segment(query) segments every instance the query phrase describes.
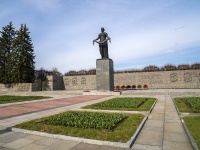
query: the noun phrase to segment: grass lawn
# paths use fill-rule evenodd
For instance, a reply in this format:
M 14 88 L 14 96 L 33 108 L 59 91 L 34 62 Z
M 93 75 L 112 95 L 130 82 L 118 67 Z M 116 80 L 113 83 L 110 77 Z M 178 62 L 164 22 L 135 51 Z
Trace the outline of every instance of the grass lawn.
M 149 111 L 156 99 L 154 98 L 145 98 L 127 97 L 122 97 L 118 98 L 115 98 L 105 101 L 98 103 L 94 103 L 96 104 L 88 105 L 81 108 L 85 109 L 92 109 L 109 110 L 118 110 L 135 111 Z
M 179 112 L 183 112 L 196 113 L 200 113 L 200 97 L 191 97 L 189 98 L 175 98 L 174 101 L 179 110 Z
M 89 139 L 118 142 L 127 142 L 133 135 L 137 129 L 144 117 L 143 115 L 139 114 L 134 114 L 132 115 L 128 114 L 106 113 L 84 112 L 75 112 L 71 111 L 71 112 L 66 112 L 59 114 L 39 119 L 23 123 L 15 126 L 15 127 L 25 129 L 37 131 L 63 135 L 77 137 L 81 137 Z M 115 127 L 111 129 L 103 127 L 104 128 L 97 129 L 96 128 L 91 126 L 91 122 L 98 122 L 98 124 L 105 124 L 103 123 L 109 124 L 110 122 L 107 116 L 114 115 L 114 120 L 116 120 L 117 116 L 125 116 L 125 118 L 123 117 L 120 121 L 116 122 L 115 123 Z M 77 120 L 81 124 L 85 124 L 86 122 L 86 126 L 80 127 L 74 127 L 78 124 Z M 77 113 L 78 115 L 81 118 L 77 118 Z M 89 118 L 92 120 L 86 120 L 88 121 L 84 120 L 87 119 Z M 87 116 L 94 116 L 93 118 Z M 68 126 L 66 122 L 70 123 L 69 124 Z M 71 118 L 69 117 L 71 113 Z M 101 116 L 96 116 L 96 115 L 100 115 Z M 104 117 L 99 117 L 102 116 Z M 104 120 L 106 119 L 107 121 Z
M 189 117 L 184 117 L 184 120 L 187 126 L 195 141 L 198 146 L 199 149 L 200 147 L 200 116 L 187 116 Z
M 34 100 L 43 99 L 50 98 L 52 97 L 42 96 L 18 96 L 4 95 L 0 95 L 0 104 L 9 103 L 15 102 L 26 101 Z

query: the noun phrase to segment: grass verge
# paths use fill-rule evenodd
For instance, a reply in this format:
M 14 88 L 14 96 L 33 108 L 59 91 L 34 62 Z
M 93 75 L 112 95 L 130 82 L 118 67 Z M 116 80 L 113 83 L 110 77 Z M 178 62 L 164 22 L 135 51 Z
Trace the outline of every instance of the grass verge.
M 99 129 L 87 128 L 82 128 L 67 126 L 59 125 L 47 124 L 43 123 L 44 121 L 56 116 L 56 115 L 27 122 L 17 125 L 14 127 L 24 129 L 37 131 L 50 133 L 53 134 L 57 134 L 69 136 L 78 137 L 83 137 L 83 138 L 99 140 L 117 142 L 127 142 L 133 135 L 137 129 L 144 117 L 143 115 L 139 114 L 135 114 L 129 115 L 131 114 L 126 114 L 127 118 L 120 122 L 114 130 Z M 68 113 L 70 112 L 66 112 L 64 113 Z
M 50 98 L 52 97 L 44 96 L 17 96 L 5 95 L 1 95 L 0 98 L 0 104 L 9 103 L 17 102 L 24 101 L 28 101 L 42 99 Z
M 174 101 L 179 111 L 179 112 L 183 112 L 196 113 L 200 113 L 200 109 L 199 111 L 197 108 L 190 108 L 191 105 L 192 107 L 192 105 L 191 101 L 187 101 L 194 98 L 192 97 L 190 98 L 175 98 Z M 188 105 L 184 102 L 186 102 L 190 105 Z M 199 101 L 200 103 L 200 100 L 196 100 Z
M 135 98 L 131 97 L 127 102 L 127 98 L 125 97 L 121 97 L 123 98 L 115 98 L 105 101 L 98 103 L 94 103 L 96 104 L 88 105 L 81 108 L 86 109 L 92 109 L 109 110 L 118 110 L 135 111 L 149 111 L 152 106 L 154 103 L 156 99 L 155 98 Z M 138 101 L 142 102 L 138 105 Z M 135 106 L 134 108 L 134 104 L 135 102 Z M 143 100 L 145 99 L 145 101 Z M 127 107 L 128 106 L 130 107 Z
M 184 120 L 187 126 L 195 141 L 198 146 L 199 149 L 200 147 L 200 116 L 187 116 L 189 117 L 184 117 Z

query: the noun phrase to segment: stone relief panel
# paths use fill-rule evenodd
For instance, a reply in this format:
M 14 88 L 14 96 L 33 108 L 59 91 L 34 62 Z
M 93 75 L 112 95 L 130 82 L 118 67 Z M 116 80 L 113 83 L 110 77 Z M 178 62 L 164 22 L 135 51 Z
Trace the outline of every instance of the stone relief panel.
M 177 73 L 172 73 L 170 76 L 170 81 L 173 82 L 177 82 L 178 81 L 178 77 Z
M 25 85 L 21 84 L 23 85 L 18 85 L 18 89 L 16 90 L 21 91 L 29 91 L 30 88 L 30 84 Z
M 73 77 L 72 80 L 72 85 L 75 85 L 73 86 L 77 85 L 77 77 Z
M 87 78 L 83 77 L 81 79 L 81 85 L 86 85 L 86 79 Z
M 190 72 L 186 72 L 185 74 L 184 72 L 184 82 L 191 82 L 192 80 L 192 74 Z

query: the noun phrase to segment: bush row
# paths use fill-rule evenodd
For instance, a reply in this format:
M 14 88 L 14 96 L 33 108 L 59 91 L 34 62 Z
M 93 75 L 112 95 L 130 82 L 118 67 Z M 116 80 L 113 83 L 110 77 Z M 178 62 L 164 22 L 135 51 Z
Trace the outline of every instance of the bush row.
M 121 90 L 126 89 L 142 89 L 143 86 L 143 89 L 148 89 L 148 85 L 146 84 L 142 85 L 144 86 L 140 85 L 134 85 L 130 86 L 132 85 L 128 85 L 124 86 L 126 85 L 118 86 L 120 85 L 115 86 L 115 89 L 123 89 Z
M 165 65 L 161 67 L 159 67 L 155 65 L 151 65 L 147 66 L 142 69 L 135 69 L 119 70 L 114 72 L 115 74 L 120 73 L 125 73 L 142 72 L 146 72 L 163 71 L 169 71 L 182 70 L 199 69 L 200 69 L 200 63 L 196 63 L 192 64 L 182 64 L 175 66 L 177 65 L 169 64 Z M 78 71 L 72 70 L 69 71 L 64 74 L 65 76 L 69 76 L 84 75 L 95 75 L 96 73 L 96 69 L 92 69 L 88 70 L 82 70 Z

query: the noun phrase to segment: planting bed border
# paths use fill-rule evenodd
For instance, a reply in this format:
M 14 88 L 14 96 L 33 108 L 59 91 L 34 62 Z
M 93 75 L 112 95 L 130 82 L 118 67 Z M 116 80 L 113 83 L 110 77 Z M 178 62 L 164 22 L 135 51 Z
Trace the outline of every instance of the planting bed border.
M 148 118 L 148 116 L 145 116 L 144 118 L 135 132 L 128 142 L 124 143 L 118 142 L 102 141 L 98 140 L 89 139 L 77 137 L 65 136 L 66 135 L 52 134 L 44 132 L 34 131 L 23 129 L 16 128 L 12 127 L 6 129 L 6 130 L 11 131 L 19 132 L 24 133 L 35 135 L 43 136 L 53 138 L 66 140 L 70 140 L 73 141 L 86 143 L 91 144 L 95 144 L 99 145 L 110 146 L 124 148 L 130 148 L 132 146 L 140 132 L 145 123 Z
M 108 110 L 104 109 L 106 110 L 102 109 L 104 110 L 98 109 L 82 109 L 84 108 L 77 109 L 73 109 L 73 111 L 80 111 L 95 112 L 99 112 L 114 113 L 122 113 L 137 114 L 144 114 L 142 115 L 150 114 L 152 111 L 157 102 L 158 99 L 156 97 L 155 101 L 151 107 L 149 111 L 135 111 L 121 110 Z
M 178 108 L 176 104 L 174 99 L 176 98 L 174 98 L 172 99 L 175 106 L 176 110 L 177 111 L 182 124 L 186 133 L 188 138 L 189 138 L 190 144 L 191 144 L 193 149 L 195 150 L 199 150 L 197 145 L 188 128 L 182 116 L 179 115 L 185 115 L 190 116 L 196 114 L 194 115 L 200 114 L 200 113 L 188 113 L 190 112 L 181 113 Z
M 186 124 L 183 118 L 184 117 L 180 117 L 182 124 L 187 135 L 189 139 L 190 143 L 191 144 L 193 149 L 196 150 L 198 150 L 198 147 L 193 137 Z

